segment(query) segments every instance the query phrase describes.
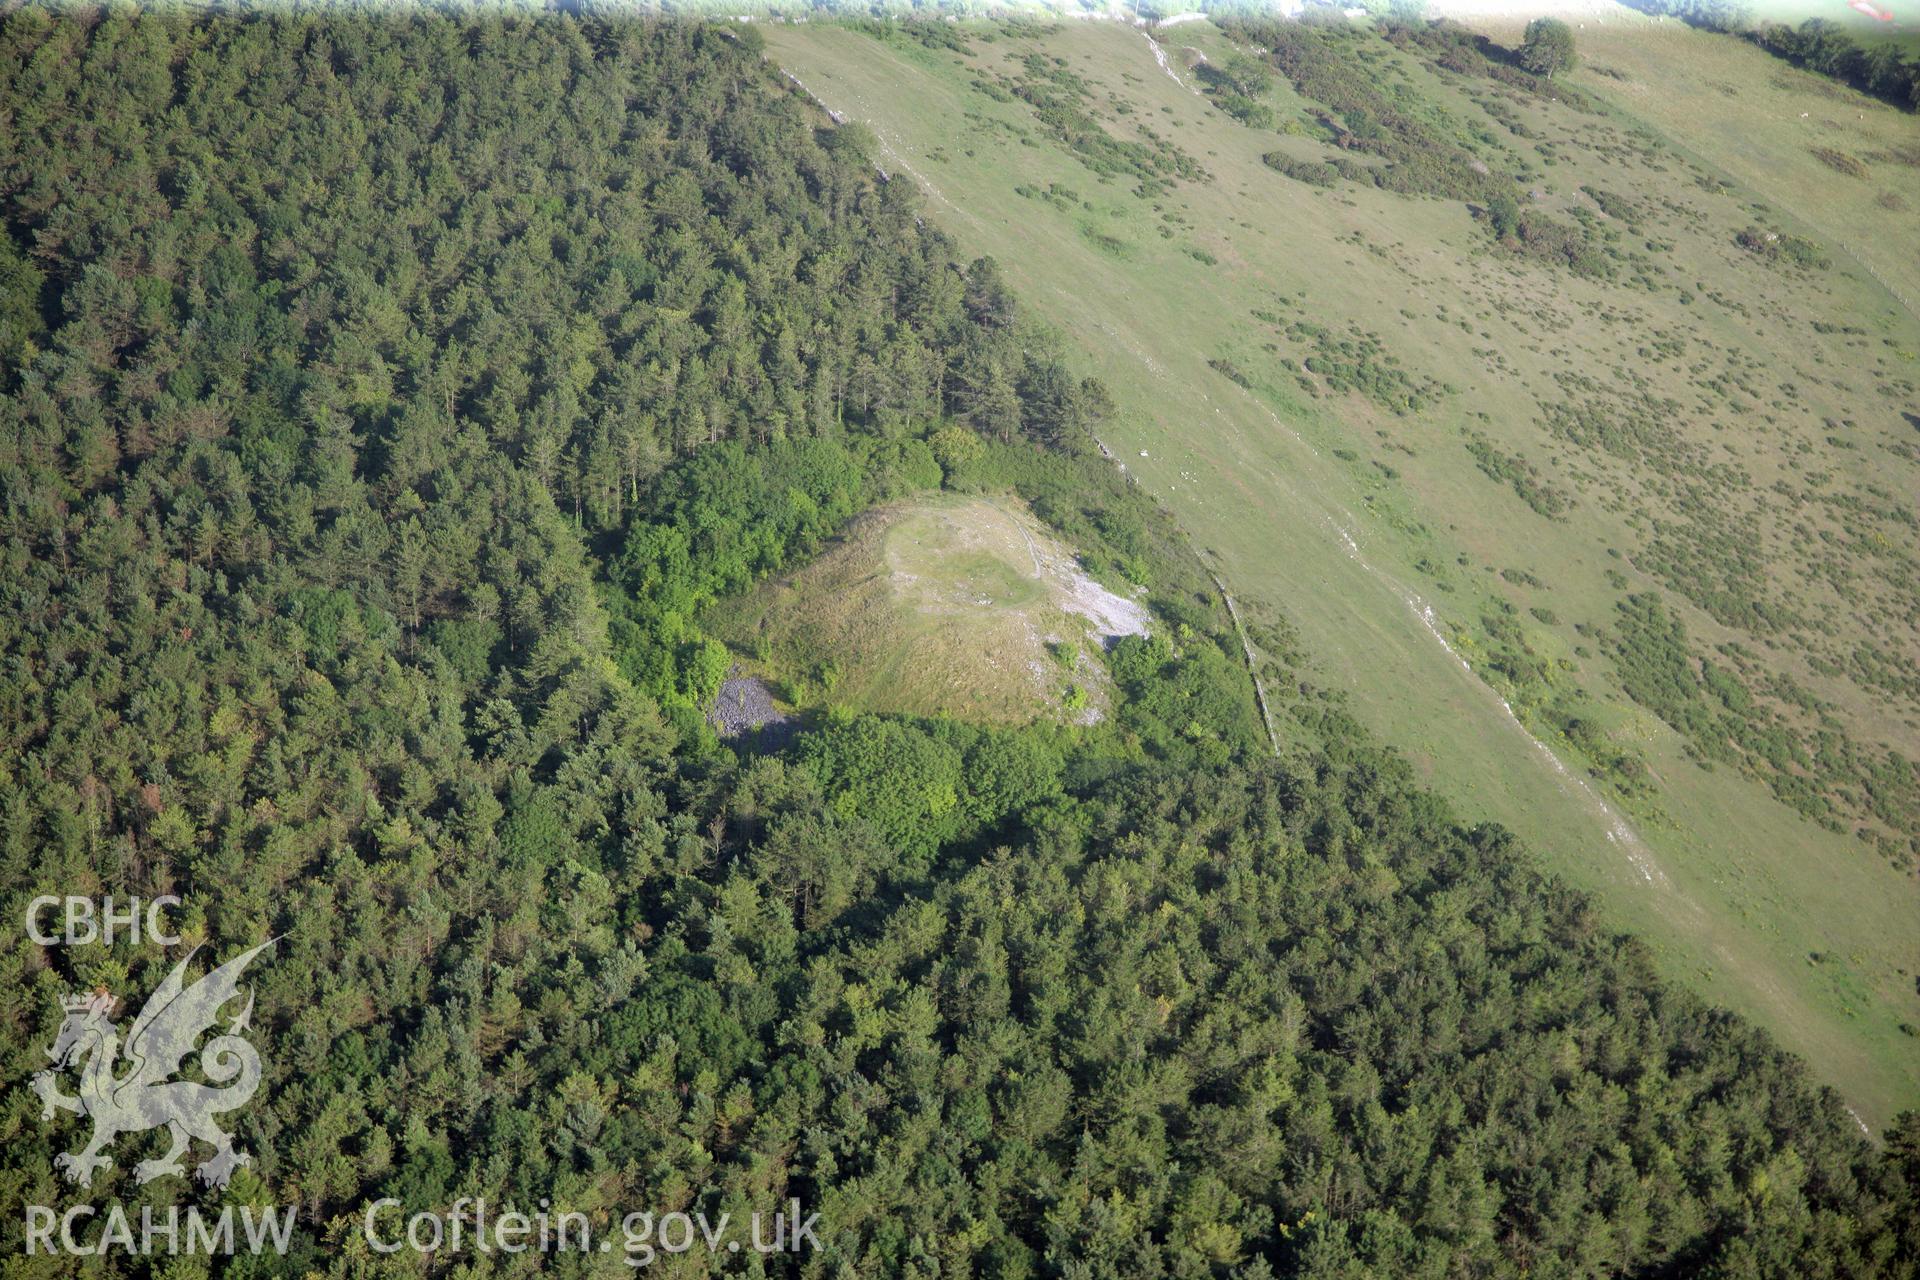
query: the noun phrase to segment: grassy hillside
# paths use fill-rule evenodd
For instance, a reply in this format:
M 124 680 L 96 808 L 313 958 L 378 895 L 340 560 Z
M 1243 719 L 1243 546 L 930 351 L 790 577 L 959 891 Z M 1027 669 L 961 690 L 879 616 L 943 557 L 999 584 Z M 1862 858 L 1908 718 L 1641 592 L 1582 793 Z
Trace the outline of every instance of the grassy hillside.
M 1630 15 L 1589 25 L 1578 34 L 1586 63 L 1575 82 L 1608 96 L 1693 156 L 1757 192 L 1816 231 L 1822 240 L 1858 261 L 1901 298 L 1910 312 L 1920 307 L 1920 257 L 1913 248 L 1920 231 L 1920 122 L 1914 115 L 1773 58 L 1744 41 Z M 1518 33 L 1494 26 L 1494 34 L 1509 40 Z
M 1111 636 L 1146 633 L 1147 619 L 1142 605 L 1107 591 L 1081 571 L 1073 556 L 1015 499 L 939 495 L 881 508 L 856 521 L 823 556 L 791 575 L 764 584 L 744 600 L 729 600 L 713 609 L 715 634 L 778 672 L 789 698 L 799 703 L 827 702 L 854 710 L 954 717 L 995 724 L 1026 723 L 1038 717 L 1084 722 L 1100 719 L 1109 704 L 1111 680 L 1093 651 Z
M 1678 122 L 1634 116 L 1633 86 L 1683 74 L 1651 63 L 1665 47 L 1712 59 L 1690 41 L 1636 46 L 1649 65 L 1580 73 L 1590 97 L 1528 91 L 1373 38 L 1342 52 L 1413 129 L 1478 171 L 1520 177 L 1529 215 L 1585 252 L 1552 258 L 1550 237 L 1494 239 L 1467 199 L 1385 190 L 1368 180 L 1378 156 L 1329 146 L 1319 104 L 1277 75 L 1257 97 L 1273 124 L 1237 124 L 1217 106 L 1218 75 L 1241 50 L 1207 24 L 1182 24 L 1157 44 L 1139 29 L 1090 23 L 982 32 L 952 48 L 819 25 L 767 27 L 769 55 L 830 108 L 875 130 L 883 164 L 928 188 L 931 215 L 971 253 L 993 254 L 1030 304 L 1080 342 L 1120 408 L 1103 441 L 1180 520 L 1256 616 L 1284 616 L 1360 715 L 1474 814 L 1507 822 L 1656 946 L 1668 970 L 1768 1024 L 1875 1122 L 1920 1096 L 1920 1052 L 1900 1025 L 1920 1023 L 1909 814 L 1898 770 L 1877 813 L 1870 770 L 1916 749 L 1915 549 L 1913 389 L 1920 323 L 1790 199 L 1751 189 L 1711 133 L 1665 136 Z M 1874 160 L 1876 179 L 1907 206 L 1880 215 L 1888 243 L 1915 242 L 1920 170 Z M 1274 168 L 1340 161 L 1358 176 L 1303 182 Z M 1813 112 L 1827 88 L 1768 86 Z M 1752 54 L 1726 40 L 1729 64 Z

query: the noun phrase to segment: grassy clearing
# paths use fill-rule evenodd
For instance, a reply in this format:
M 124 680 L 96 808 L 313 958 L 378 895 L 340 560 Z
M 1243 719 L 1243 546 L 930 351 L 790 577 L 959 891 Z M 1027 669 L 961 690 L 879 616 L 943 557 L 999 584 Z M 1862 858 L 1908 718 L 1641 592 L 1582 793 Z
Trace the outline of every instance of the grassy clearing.
M 1111 681 L 1095 652 L 1105 636 L 1145 629 L 1141 608 L 1095 584 L 1017 499 L 939 495 L 878 509 L 860 518 L 827 552 L 796 574 L 764 584 L 746 598 L 717 607 L 708 624 L 721 638 L 773 677 L 788 702 L 796 706 L 835 705 L 853 710 L 954 717 L 989 724 L 1024 724 L 1042 717 L 1083 724 L 1102 717 L 1111 705 Z
M 1863 843 L 1798 816 L 1754 778 L 1696 761 L 1685 738 L 1626 695 L 1603 640 L 1627 594 L 1659 589 L 1703 653 L 1747 642 L 1764 667 L 1819 691 L 1832 717 L 1866 742 L 1915 744 L 1920 709 L 1829 669 L 1840 653 L 1907 634 L 1873 611 L 1902 596 L 1915 538 L 1871 491 L 1914 491 L 1914 458 L 1893 390 L 1912 373 L 1920 326 L 1844 253 L 1822 273 L 1764 261 L 1735 242 L 1750 221 L 1821 242 L 1820 227 L 1740 186 L 1741 174 L 1663 142 L 1598 75 L 1599 114 L 1513 97 L 1469 77 L 1439 74 L 1401 50 L 1371 53 L 1378 81 L 1469 150 L 1525 177 L 1545 214 L 1613 251 L 1611 280 L 1589 280 L 1495 250 L 1461 203 L 1290 180 L 1262 161 L 1277 150 L 1311 163 L 1333 160 L 1283 83 L 1269 92 L 1279 128 L 1235 124 L 1196 92 L 1198 57 L 1222 64 L 1235 52 L 1216 29 L 1190 23 L 1167 41 L 1165 69 L 1140 31 L 1093 23 L 929 56 L 825 26 L 768 28 L 770 53 L 834 108 L 876 129 L 888 167 L 910 171 L 929 191 L 929 212 L 971 252 L 994 254 L 1027 302 L 1074 338 L 1122 411 L 1105 441 L 1141 483 L 1172 510 L 1254 616 L 1284 614 L 1330 683 L 1472 816 L 1500 819 L 1653 944 L 1670 972 L 1769 1025 L 1875 1124 L 1920 1098 L 1920 1056 L 1898 1026 L 1918 1021 L 1915 885 Z M 1065 62 L 1114 136 L 1136 138 L 1142 120 L 1211 176 L 1143 194 L 1040 131 L 1028 106 L 980 90 L 1036 52 Z M 1717 619 L 1682 590 L 1744 546 L 1756 548 L 1762 596 L 1819 624 L 1759 640 Z M 1550 409 L 1595 404 L 1631 424 L 1629 393 L 1654 398 L 1660 430 L 1622 454 L 1553 432 Z M 1638 761 L 1638 790 L 1590 773 L 1610 750 Z M 1312 367 L 1324 334 L 1347 344 L 1336 380 Z M 1836 562 L 1822 550 L 1878 538 L 1885 551 Z M 1088 222 L 1130 247 L 1124 259 L 1089 241 Z M 1645 83 L 1681 77 L 1650 64 Z

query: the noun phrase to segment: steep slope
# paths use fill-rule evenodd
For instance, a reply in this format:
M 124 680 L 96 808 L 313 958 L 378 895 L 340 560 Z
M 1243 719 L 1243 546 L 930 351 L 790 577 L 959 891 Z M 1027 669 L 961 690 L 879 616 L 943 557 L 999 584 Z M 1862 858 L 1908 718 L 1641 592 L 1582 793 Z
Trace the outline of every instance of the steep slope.
M 875 130 L 888 166 L 929 189 L 931 215 L 971 252 L 993 254 L 1025 297 L 1084 346 L 1121 409 L 1104 442 L 1210 552 L 1233 590 L 1286 617 L 1359 713 L 1472 812 L 1508 823 L 1655 944 L 1669 970 L 1770 1025 L 1875 1121 L 1920 1094 L 1920 1064 L 1901 1023 L 1918 1023 L 1910 812 L 1876 818 L 1858 776 L 1796 813 L 1793 752 L 1784 768 L 1718 751 L 1719 719 L 1688 734 L 1690 708 L 1664 705 L 1634 673 L 1651 659 L 1675 661 L 1698 683 L 1724 668 L 1801 743 L 1833 721 L 1862 760 L 1916 753 L 1912 689 L 1861 677 L 1910 660 L 1915 535 L 1896 495 L 1915 486 L 1912 428 L 1896 410 L 1912 380 L 1920 330 L 1892 296 L 1846 258 L 1800 267 L 1775 249 L 1819 236 L 1670 146 L 1608 101 L 1562 102 L 1478 75 L 1435 69 L 1432 53 L 1371 42 L 1349 53 L 1410 117 L 1490 171 L 1526 174 L 1545 226 L 1583 232 L 1596 261 L 1497 249 L 1464 200 L 1402 194 L 1334 174 L 1332 186 L 1292 179 L 1265 162 L 1378 167 L 1375 156 L 1325 147 L 1321 105 L 1277 77 L 1263 95 L 1280 129 L 1236 124 L 1207 95 L 1240 49 L 1210 25 L 1182 24 L 1160 40 L 1117 23 L 991 30 L 957 50 L 817 25 L 767 27 L 769 55 L 830 108 Z M 1770 609 L 1795 621 L 1757 636 L 1747 624 Z M 1677 617 L 1684 643 L 1661 647 Z

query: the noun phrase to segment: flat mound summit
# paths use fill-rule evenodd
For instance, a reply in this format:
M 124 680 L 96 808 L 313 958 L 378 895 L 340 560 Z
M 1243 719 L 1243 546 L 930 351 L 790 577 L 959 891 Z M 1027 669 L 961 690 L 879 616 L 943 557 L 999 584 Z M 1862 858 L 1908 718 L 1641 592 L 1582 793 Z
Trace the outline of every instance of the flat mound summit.
M 745 599 L 720 606 L 711 624 L 773 682 L 789 704 L 830 703 L 861 710 L 949 716 L 983 723 L 1014 724 L 1049 716 L 1084 723 L 1100 719 L 1110 703 L 1110 680 L 1094 651 L 1126 635 L 1147 634 L 1150 616 L 1140 599 L 1104 588 L 1015 498 L 940 496 L 882 507 L 857 520 L 827 553 L 797 573 L 767 583 Z

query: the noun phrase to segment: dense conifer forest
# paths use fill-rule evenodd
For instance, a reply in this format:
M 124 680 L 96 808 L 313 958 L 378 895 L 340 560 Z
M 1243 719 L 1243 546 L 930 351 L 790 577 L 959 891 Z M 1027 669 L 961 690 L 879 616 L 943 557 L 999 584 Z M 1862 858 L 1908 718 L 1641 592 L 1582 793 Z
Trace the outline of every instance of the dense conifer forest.
M 1270 753 L 1231 621 L 1194 551 L 1091 445 L 1108 397 L 1027 317 L 989 259 L 960 263 L 908 182 L 876 172 L 870 135 L 832 126 L 762 58 L 751 29 L 638 20 L 10 8 L 0 20 L 0 881 L 11 920 L 40 892 L 182 897 L 181 933 L 219 957 L 282 936 L 255 979 L 266 1083 L 235 1125 L 253 1160 L 222 1193 L 177 1179 L 135 1186 L 132 1136 L 89 1193 L 134 1205 L 296 1204 L 288 1258 L 106 1259 L 88 1275 L 620 1275 L 619 1258 L 374 1255 L 360 1237 L 367 1203 L 552 1202 L 605 1222 L 632 1208 L 747 1214 L 798 1199 L 820 1215 L 818 1252 L 659 1259 L 663 1273 L 1039 1277 L 1912 1276 L 1920 1256 L 1920 1116 L 1869 1143 L 1839 1102 L 1762 1032 L 1656 978 L 1651 957 L 1494 827 L 1466 827 L 1322 693 L 1289 698 L 1284 754 Z M 701 621 L 732 594 L 815 554 L 852 516 L 891 497 L 944 488 L 1018 493 L 1115 579 L 1148 583 L 1157 629 L 1107 655 L 1121 704 L 1103 725 L 1012 728 L 828 713 L 779 752 L 736 750 L 703 717 L 732 658 Z M 73 1275 L 71 1258 L 20 1256 L 21 1205 L 70 1202 L 52 1157 L 79 1145 L 79 1120 L 44 1121 L 29 1089 L 70 989 L 150 992 L 179 955 L 152 944 L 45 951 L 10 933 L 4 954 L 0 1186 L 11 1277 Z

